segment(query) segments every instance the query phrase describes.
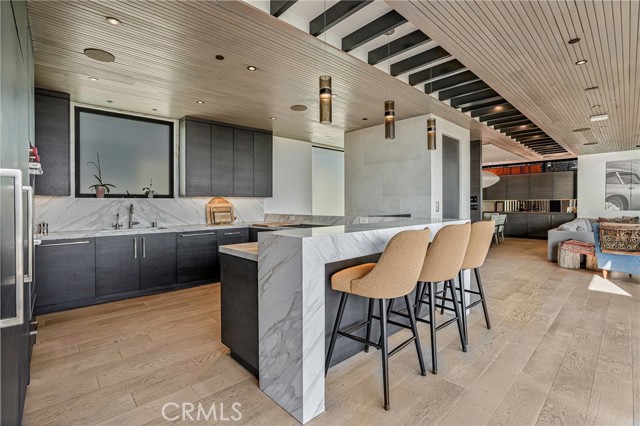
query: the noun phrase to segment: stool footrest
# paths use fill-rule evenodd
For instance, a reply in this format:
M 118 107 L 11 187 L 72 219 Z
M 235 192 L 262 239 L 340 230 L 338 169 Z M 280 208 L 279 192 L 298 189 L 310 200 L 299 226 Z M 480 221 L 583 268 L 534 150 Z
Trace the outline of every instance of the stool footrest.
M 370 321 L 364 321 L 360 323 L 357 323 L 343 330 L 341 330 L 345 333 L 352 333 L 360 329 L 370 323 L 368 322 Z
M 381 349 L 381 345 L 380 345 L 376 342 L 369 341 L 365 339 L 358 336 L 347 333 L 342 331 L 338 331 L 338 336 L 346 337 L 353 340 L 369 346 L 371 346 L 377 349 Z
M 412 336 L 412 337 L 408 339 L 389 352 L 388 356 L 390 357 L 394 355 L 403 349 L 408 345 L 414 341 L 415 341 L 415 337 Z

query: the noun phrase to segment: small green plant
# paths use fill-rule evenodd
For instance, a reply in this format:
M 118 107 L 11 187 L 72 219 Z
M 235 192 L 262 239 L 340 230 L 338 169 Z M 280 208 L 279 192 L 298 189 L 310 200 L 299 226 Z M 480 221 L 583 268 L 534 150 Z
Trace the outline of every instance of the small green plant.
M 98 183 L 90 186 L 89 189 L 91 189 L 95 191 L 99 187 L 104 187 L 107 193 L 111 192 L 109 187 L 115 188 L 115 185 L 109 184 L 102 181 L 101 167 L 100 162 L 99 153 L 97 153 L 97 163 L 95 162 L 89 162 L 86 164 L 93 165 L 97 170 L 97 176 L 95 173 L 94 176 L 98 181 Z
M 148 198 L 152 198 L 155 193 L 155 192 L 152 188 L 152 178 L 148 187 L 144 187 L 143 190 L 144 196 Z

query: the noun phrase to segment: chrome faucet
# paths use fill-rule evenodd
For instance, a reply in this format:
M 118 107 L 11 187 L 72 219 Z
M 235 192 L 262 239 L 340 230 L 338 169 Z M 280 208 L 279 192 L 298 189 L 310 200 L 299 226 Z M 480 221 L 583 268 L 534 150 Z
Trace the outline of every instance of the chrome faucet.
M 122 224 L 120 221 L 120 216 L 119 212 L 117 213 L 116 214 L 116 222 L 111 226 L 115 229 L 118 230 L 122 228 Z
M 132 203 L 129 208 L 128 221 L 128 225 L 129 229 L 133 228 L 133 226 L 139 224 L 139 222 L 133 221 L 133 217 L 134 207 Z

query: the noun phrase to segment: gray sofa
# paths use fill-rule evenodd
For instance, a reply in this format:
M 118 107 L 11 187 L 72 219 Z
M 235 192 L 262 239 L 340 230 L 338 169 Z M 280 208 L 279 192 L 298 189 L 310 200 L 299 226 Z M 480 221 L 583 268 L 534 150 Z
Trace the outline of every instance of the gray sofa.
M 594 236 L 592 228 L 592 224 L 597 222 L 597 219 L 583 218 L 578 218 L 573 221 L 564 224 L 557 228 L 548 231 L 548 261 L 557 261 L 558 243 L 571 239 L 581 241 L 594 243 Z

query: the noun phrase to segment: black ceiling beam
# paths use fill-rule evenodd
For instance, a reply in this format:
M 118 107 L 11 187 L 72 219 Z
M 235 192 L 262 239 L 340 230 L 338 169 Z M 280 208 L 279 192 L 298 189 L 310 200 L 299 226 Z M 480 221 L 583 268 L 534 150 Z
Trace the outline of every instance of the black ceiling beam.
M 486 124 L 489 126 L 496 126 L 524 120 L 528 120 L 528 118 L 522 114 L 521 113 L 517 115 L 501 118 L 496 119 L 488 120 Z
M 470 82 L 475 81 L 479 81 L 478 77 L 470 71 L 467 70 L 462 72 L 443 78 L 425 84 L 425 93 L 431 93 L 451 88 L 457 86 L 461 84 Z
M 480 103 L 485 103 L 490 101 L 494 101 L 500 99 L 504 100 L 499 94 L 492 89 L 486 89 L 484 90 L 450 99 L 450 105 L 455 108 L 459 108 L 465 106 L 471 106 L 476 105 Z
M 518 125 L 502 125 L 502 128 L 494 127 L 495 129 L 501 131 L 499 132 L 506 133 L 516 131 L 533 130 L 531 129 L 539 130 L 539 128 L 534 123 L 528 122 L 530 123 L 526 123 Z
M 423 66 L 427 65 L 439 60 L 451 57 L 450 53 L 440 46 L 438 46 L 433 48 L 392 64 L 390 68 L 392 76 L 395 76 L 412 71 Z
M 279 17 L 292 6 L 298 1 L 296 0 L 270 0 L 270 14 L 275 17 Z
M 457 60 L 454 59 L 417 72 L 409 75 L 409 84 L 413 86 L 423 82 L 443 77 L 454 72 L 465 68 L 465 66 Z
M 544 131 L 536 127 L 532 128 L 523 130 L 517 130 L 506 132 L 502 132 L 505 133 L 507 136 L 512 137 L 522 137 L 527 135 L 531 135 L 531 136 L 540 134 L 544 134 Z
M 511 110 L 515 110 L 515 107 L 507 103 L 493 106 L 487 106 L 487 107 L 471 111 L 471 117 L 478 117 L 494 113 L 505 112 Z M 461 110 L 466 113 L 465 109 Z
M 480 80 L 478 80 L 449 89 L 440 91 L 438 94 L 439 100 L 443 101 L 459 96 L 472 93 L 490 88 L 487 84 Z
M 318 36 L 344 20 L 372 2 L 374 0 L 341 0 L 328 9 L 326 11 L 326 22 L 325 19 L 325 13 L 320 14 L 309 23 L 309 33 L 314 36 Z
M 498 119 L 516 116 L 522 114 L 514 108 L 512 109 L 502 111 L 504 112 L 496 111 L 491 111 L 487 113 L 477 116 L 481 122 L 485 122 L 485 121 Z
M 426 43 L 432 39 L 419 30 L 413 32 L 392 41 L 388 44 L 385 44 L 369 52 L 368 53 L 368 63 L 372 65 L 379 63 Z
M 461 108 L 461 112 L 471 112 L 473 117 L 475 117 L 474 113 L 478 113 L 475 111 L 484 111 L 488 108 L 493 108 L 488 110 L 489 111 L 497 112 L 512 109 L 516 109 L 510 105 L 507 100 L 501 99 L 486 102 L 481 104 Z M 484 113 L 479 113 L 480 116 Z M 508 105 L 511 108 L 507 108 Z
M 542 141 L 530 142 L 524 141 L 518 142 L 524 145 L 529 147 L 552 146 L 557 145 L 557 143 L 551 139 L 540 140 Z
M 407 22 L 407 19 L 394 10 L 374 20 L 355 31 L 342 38 L 342 50 L 348 52 L 366 43 Z
M 500 124 L 494 125 L 494 129 L 496 130 L 500 130 L 504 129 L 513 128 L 520 126 L 527 126 L 533 124 L 530 120 L 525 118 L 525 119 L 515 121 L 511 121 Z
M 554 141 L 547 135 L 532 135 L 534 136 L 519 137 L 517 138 L 519 143 L 534 143 L 539 142 Z
M 543 155 L 556 154 L 560 154 L 568 151 L 562 148 L 559 149 L 549 150 L 535 150 L 538 154 Z

